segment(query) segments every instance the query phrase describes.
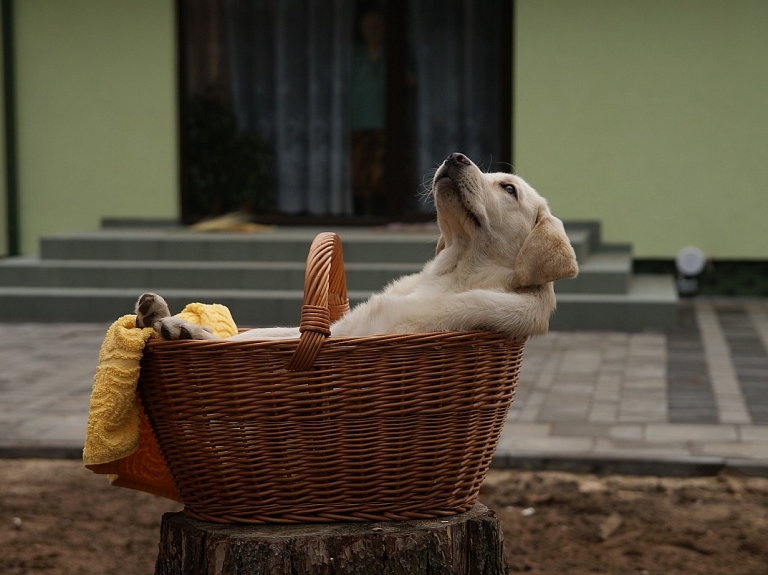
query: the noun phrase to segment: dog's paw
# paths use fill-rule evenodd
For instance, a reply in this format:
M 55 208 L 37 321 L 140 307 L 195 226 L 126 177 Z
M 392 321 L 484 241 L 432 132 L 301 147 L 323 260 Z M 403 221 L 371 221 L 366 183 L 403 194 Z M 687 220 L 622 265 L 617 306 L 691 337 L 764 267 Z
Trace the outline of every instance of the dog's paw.
M 220 339 L 212 333 L 210 328 L 190 323 L 178 317 L 167 317 L 162 319 L 155 325 L 155 329 L 164 340 L 201 340 Z
M 161 296 L 153 293 L 143 293 L 136 302 L 135 310 L 136 316 L 136 326 L 140 328 L 153 327 L 159 332 L 159 327 L 154 326 L 164 318 L 170 317 L 170 311 L 166 302 Z

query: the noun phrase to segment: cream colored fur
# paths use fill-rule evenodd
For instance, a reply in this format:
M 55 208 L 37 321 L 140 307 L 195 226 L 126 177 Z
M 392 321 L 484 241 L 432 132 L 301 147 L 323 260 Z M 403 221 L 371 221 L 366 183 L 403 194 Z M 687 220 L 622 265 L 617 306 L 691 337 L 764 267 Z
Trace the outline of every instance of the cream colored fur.
M 518 176 L 505 173 L 484 173 L 462 154 L 452 154 L 435 173 L 432 188 L 441 233 L 435 256 L 420 272 L 396 280 L 382 291 L 356 307 L 331 327 L 332 336 L 361 336 L 377 334 L 483 329 L 499 332 L 517 340 L 546 333 L 556 302 L 552 281 L 578 274 L 576 258 L 561 221 L 550 214 L 546 200 Z M 215 336 L 194 326 L 185 325 L 176 318 L 167 317 L 154 323 L 155 329 L 168 339 L 191 336 L 196 339 L 208 339 Z M 298 328 L 267 328 L 249 330 L 231 338 L 242 340 L 299 337 Z

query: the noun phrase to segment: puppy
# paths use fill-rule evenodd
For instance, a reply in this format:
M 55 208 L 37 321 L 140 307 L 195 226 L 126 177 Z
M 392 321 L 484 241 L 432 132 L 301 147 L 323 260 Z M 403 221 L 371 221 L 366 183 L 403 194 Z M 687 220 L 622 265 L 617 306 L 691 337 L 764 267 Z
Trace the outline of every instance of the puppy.
M 551 214 L 545 199 L 519 177 L 505 173 L 483 173 L 467 156 L 453 152 L 435 172 L 432 188 L 440 233 L 435 256 L 419 273 L 402 277 L 331 325 L 331 336 L 362 336 L 380 334 L 482 329 L 501 333 L 518 340 L 548 332 L 549 318 L 557 305 L 552 281 L 578 275 L 576 256 L 561 222 Z M 208 330 L 172 317 L 163 299 L 155 294 L 143 294 L 137 302 L 137 326 L 152 327 L 165 339 L 217 339 Z M 266 328 L 245 331 L 229 339 L 248 340 L 299 337 L 299 328 Z

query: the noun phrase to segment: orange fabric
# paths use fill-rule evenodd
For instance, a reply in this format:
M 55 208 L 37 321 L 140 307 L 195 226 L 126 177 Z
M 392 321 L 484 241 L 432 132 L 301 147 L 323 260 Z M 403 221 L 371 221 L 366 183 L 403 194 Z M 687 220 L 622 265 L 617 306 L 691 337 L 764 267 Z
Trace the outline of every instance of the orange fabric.
M 98 474 L 107 474 L 112 485 L 140 490 L 181 502 L 181 498 L 136 391 L 139 378 L 141 357 L 147 340 L 156 336 L 151 328 L 136 328 L 134 315 L 125 315 L 114 322 L 107 332 L 100 352 L 91 399 L 83 456 L 85 467 Z M 228 309 L 223 305 L 194 303 L 188 305 L 178 316 L 186 321 L 211 328 L 217 336 L 224 338 L 237 334 L 237 328 Z
M 167 466 L 143 408 L 139 401 L 140 411 L 139 446 L 137 451 L 131 455 L 108 463 L 89 465 L 85 467 L 98 474 L 109 474 L 110 485 L 144 491 L 150 493 L 183 503 L 171 474 Z

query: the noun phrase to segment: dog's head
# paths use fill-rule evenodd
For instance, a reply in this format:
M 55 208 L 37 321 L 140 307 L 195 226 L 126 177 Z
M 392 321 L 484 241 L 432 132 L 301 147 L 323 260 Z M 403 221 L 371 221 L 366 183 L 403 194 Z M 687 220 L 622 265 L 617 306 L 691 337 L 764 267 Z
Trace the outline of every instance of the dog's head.
M 436 253 L 450 252 L 451 258 L 469 265 L 480 278 L 486 273 L 498 277 L 491 269 L 503 272 L 507 286 L 513 289 L 542 285 L 560 279 L 577 275 L 578 267 L 574 251 L 566 234 L 562 222 L 552 215 L 545 199 L 522 179 L 515 175 L 504 173 L 484 173 L 466 156 L 456 153 L 450 155 L 435 173 L 432 187 L 441 234 Z

